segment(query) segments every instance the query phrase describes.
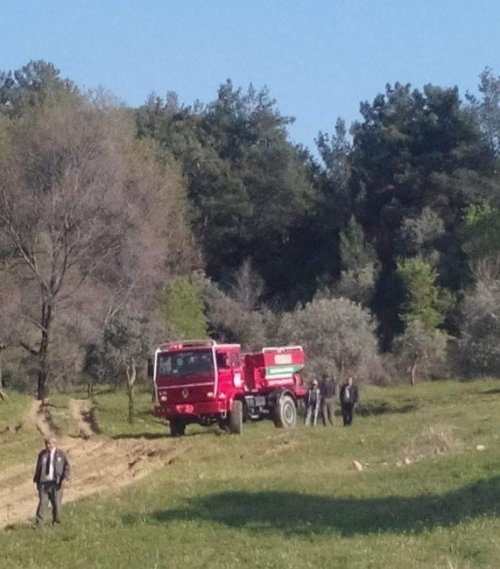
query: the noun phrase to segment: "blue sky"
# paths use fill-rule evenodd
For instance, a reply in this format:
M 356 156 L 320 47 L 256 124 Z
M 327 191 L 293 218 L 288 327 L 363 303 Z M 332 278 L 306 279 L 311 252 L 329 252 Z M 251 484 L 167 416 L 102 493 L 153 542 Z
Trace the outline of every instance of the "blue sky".
M 42 59 L 53 62 L 63 75 L 85 88 L 103 87 L 128 104 L 138 107 L 152 91 L 163 97 L 167 91 L 176 91 L 183 103 L 208 102 L 215 98 L 218 86 L 228 78 L 237 86 L 247 87 L 251 82 L 257 88 L 268 87 L 282 114 L 297 118 L 290 130 L 292 140 L 313 149 L 318 131 L 331 132 L 337 116 L 342 116 L 349 123 L 358 118 L 359 101 L 370 100 L 389 83 L 398 81 L 420 87 L 427 83 L 445 86 L 458 85 L 462 94 L 476 90 L 479 73 L 487 66 L 500 76 L 500 0 L 101 0 L 0 0 L 0 70 L 17 69 L 32 59 Z

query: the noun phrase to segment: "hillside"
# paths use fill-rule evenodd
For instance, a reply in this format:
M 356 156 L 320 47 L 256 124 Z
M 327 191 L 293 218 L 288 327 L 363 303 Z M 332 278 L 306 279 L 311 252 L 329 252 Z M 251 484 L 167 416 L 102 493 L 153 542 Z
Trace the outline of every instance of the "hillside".
M 6 528 L 0 532 L 1 569 L 73 567 L 218 567 L 302 568 L 309 567 L 455 569 L 500 567 L 499 519 L 500 485 L 500 383 L 492 379 L 469 383 L 445 382 L 381 389 L 368 386 L 361 391 L 362 403 L 352 428 L 304 428 L 284 432 L 265 422 L 247 425 L 241 437 L 220 434 L 214 429 L 190 428 L 183 439 L 170 439 L 166 426 L 149 414 L 150 395 L 142 393 L 138 418 L 132 429 L 126 422 L 126 396 L 120 393 L 98 393 L 94 422 L 89 428 L 87 405 L 63 395 L 51 399 L 47 414 L 38 414 L 29 399 L 13 393 L 10 403 L 0 403 L 0 440 L 2 459 L 0 474 L 0 520 Z M 28 521 L 36 506 L 36 496 L 30 480 L 42 430 L 58 431 L 61 447 L 67 450 L 75 472 L 65 499 L 63 526 L 38 530 L 19 522 Z M 353 460 L 362 464 L 362 471 L 353 467 Z M 22 503 L 22 514 L 14 513 Z

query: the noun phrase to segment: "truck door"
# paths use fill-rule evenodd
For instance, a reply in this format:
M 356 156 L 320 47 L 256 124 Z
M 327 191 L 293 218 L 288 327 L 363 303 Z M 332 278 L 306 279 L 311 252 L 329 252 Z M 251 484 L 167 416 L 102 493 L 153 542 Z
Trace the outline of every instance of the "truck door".
M 216 352 L 216 359 L 218 374 L 218 389 L 219 393 L 225 393 L 228 398 L 232 398 L 235 392 L 241 391 L 242 387 L 242 373 L 239 350 L 237 349 L 226 349 Z

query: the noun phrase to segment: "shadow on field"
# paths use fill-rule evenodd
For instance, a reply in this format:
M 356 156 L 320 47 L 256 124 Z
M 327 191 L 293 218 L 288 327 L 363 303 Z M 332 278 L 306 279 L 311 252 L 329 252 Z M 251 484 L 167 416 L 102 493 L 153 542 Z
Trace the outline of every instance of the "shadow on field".
M 481 392 L 481 394 L 500 394 L 500 388 L 492 388 Z
M 277 530 L 288 535 L 335 532 L 345 536 L 383 532 L 421 532 L 437 526 L 447 527 L 483 515 L 495 516 L 499 514 L 500 494 L 500 475 L 489 479 L 481 480 L 456 491 L 440 495 L 429 494 L 410 498 L 393 496 L 382 498 L 340 498 L 281 492 L 226 492 L 188 500 L 185 508 L 154 511 L 150 517 L 151 521 L 165 523 L 180 521 L 204 521 L 215 522 L 233 528 L 245 529 L 255 532 L 266 532 Z M 133 525 L 140 520 L 134 516 L 126 516 L 123 523 Z
M 110 437 L 115 440 L 124 439 L 149 439 L 153 440 L 156 439 L 175 438 L 169 433 L 168 428 L 166 424 L 164 433 L 124 433 Z M 202 430 L 204 431 L 186 432 L 182 438 L 196 437 L 206 435 L 214 435 L 214 431 L 210 430 Z
M 125 434 L 115 435 L 111 437 L 113 440 L 128 439 L 142 439 L 151 440 L 160 439 L 164 439 L 168 436 L 166 431 L 165 433 L 143 433 Z
M 398 406 L 390 404 L 386 402 L 381 403 L 361 404 L 356 408 L 356 413 L 361 416 L 367 416 L 387 414 L 394 414 L 398 413 L 403 414 L 414 411 L 420 406 L 414 402 Z

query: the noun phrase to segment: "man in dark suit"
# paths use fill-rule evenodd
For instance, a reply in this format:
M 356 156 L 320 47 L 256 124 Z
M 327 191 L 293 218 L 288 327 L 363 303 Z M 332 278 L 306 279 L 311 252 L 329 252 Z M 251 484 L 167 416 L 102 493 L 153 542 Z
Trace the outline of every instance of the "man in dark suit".
M 352 424 L 353 416 L 353 411 L 356 404 L 358 400 L 358 391 L 357 387 L 353 383 L 353 378 L 350 376 L 345 384 L 341 387 L 340 392 L 340 402 L 342 411 L 343 421 L 344 426 L 349 426 Z
M 44 523 L 50 503 L 52 506 L 52 514 L 53 524 L 60 524 L 60 514 L 63 492 L 63 487 L 65 480 L 69 479 L 70 471 L 70 466 L 65 453 L 56 447 L 56 440 L 53 436 L 45 439 L 45 449 L 39 453 L 33 480 L 37 487 L 39 495 L 39 504 L 36 513 L 36 523 L 40 525 Z

